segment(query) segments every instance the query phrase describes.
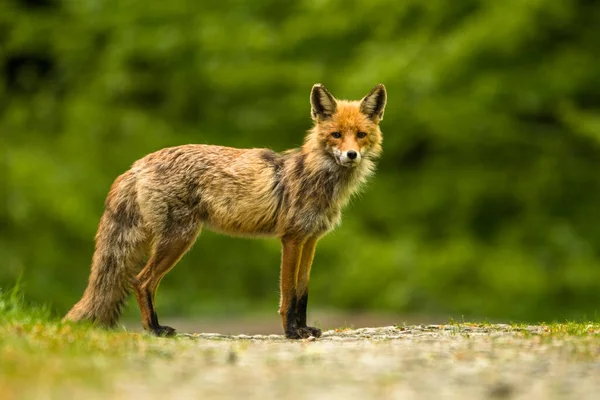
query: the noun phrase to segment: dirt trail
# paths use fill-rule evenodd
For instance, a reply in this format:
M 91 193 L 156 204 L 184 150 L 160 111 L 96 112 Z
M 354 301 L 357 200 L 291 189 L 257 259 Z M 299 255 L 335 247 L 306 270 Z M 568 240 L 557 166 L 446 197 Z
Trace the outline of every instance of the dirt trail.
M 290 341 L 279 335 L 183 334 L 181 340 L 165 341 L 166 360 L 154 361 L 126 384 L 119 386 L 118 394 L 128 397 L 192 399 L 196 398 L 301 399 L 373 398 L 378 399 L 527 399 L 535 398 L 554 399 L 570 398 L 598 399 L 600 391 L 600 338 L 594 334 L 581 336 L 549 335 L 545 327 L 536 326 L 517 328 L 506 325 L 418 325 L 418 326 L 370 328 L 325 332 L 320 339 L 311 338 L 299 341 Z

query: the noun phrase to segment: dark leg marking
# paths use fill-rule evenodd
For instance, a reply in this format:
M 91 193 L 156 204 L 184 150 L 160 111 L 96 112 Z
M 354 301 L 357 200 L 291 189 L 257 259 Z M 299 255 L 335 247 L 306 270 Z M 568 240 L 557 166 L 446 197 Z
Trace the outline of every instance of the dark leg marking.
M 307 321 L 307 317 L 306 317 L 308 298 L 308 293 L 303 294 L 298 300 L 297 305 L 296 319 L 298 328 L 299 327 L 306 327 Z
M 151 332 L 155 335 L 161 337 L 170 337 L 175 335 L 175 329 L 168 326 L 163 326 L 159 325 L 157 314 L 154 308 L 152 300 L 152 296 L 150 292 L 146 290 L 146 299 L 150 312 L 150 320 L 149 327 Z
M 302 337 L 298 333 L 298 328 L 296 315 L 297 303 L 297 299 L 295 295 L 291 301 L 286 312 L 286 319 L 285 334 L 286 338 L 293 339 L 297 339 Z
M 320 329 L 313 327 L 307 327 L 307 313 L 308 295 L 308 291 L 298 299 L 296 311 L 296 322 L 300 337 L 306 337 L 313 336 L 319 338 L 322 334 Z

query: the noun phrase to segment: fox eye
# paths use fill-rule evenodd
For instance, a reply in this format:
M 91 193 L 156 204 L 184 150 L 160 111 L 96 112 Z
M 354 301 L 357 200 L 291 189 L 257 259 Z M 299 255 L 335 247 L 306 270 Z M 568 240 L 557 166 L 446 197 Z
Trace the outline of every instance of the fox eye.
M 341 138 L 342 136 L 340 132 L 336 131 L 331 133 L 332 137 L 336 138 L 337 139 Z
M 368 135 L 364 132 L 360 131 L 357 133 L 357 137 L 360 138 L 364 138 Z

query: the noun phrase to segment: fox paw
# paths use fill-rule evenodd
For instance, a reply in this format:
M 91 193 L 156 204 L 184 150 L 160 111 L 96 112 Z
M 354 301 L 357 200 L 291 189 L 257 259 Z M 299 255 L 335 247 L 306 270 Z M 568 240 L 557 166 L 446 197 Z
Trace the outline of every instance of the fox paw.
M 322 333 L 323 332 L 319 329 L 314 327 L 310 327 L 306 326 L 308 327 L 299 328 L 299 330 L 303 330 L 304 332 L 308 331 L 309 333 L 310 334 L 306 337 L 314 336 L 313 337 L 317 338 L 321 337 Z
M 151 333 L 159 337 L 171 337 L 175 335 L 176 331 L 175 329 L 168 326 L 163 326 L 157 325 L 159 326 L 153 327 L 151 329 Z
M 322 333 L 320 329 L 312 327 L 300 327 L 290 332 L 286 332 L 286 338 L 291 339 L 304 339 L 312 336 L 316 338 L 320 337 Z

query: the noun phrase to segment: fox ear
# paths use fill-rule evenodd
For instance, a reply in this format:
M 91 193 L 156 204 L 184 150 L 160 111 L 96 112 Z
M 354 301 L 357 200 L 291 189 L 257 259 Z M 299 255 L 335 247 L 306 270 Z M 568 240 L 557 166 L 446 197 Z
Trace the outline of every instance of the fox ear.
M 370 93 L 363 98 L 360 104 L 360 111 L 368 117 L 375 122 L 382 121 L 387 99 L 387 95 L 385 87 L 383 84 L 379 84 L 374 88 L 372 89 Z
M 327 89 L 321 84 L 315 84 L 312 89 L 310 97 L 311 107 L 311 116 L 316 121 L 329 119 L 335 112 L 337 103 L 335 99 Z

